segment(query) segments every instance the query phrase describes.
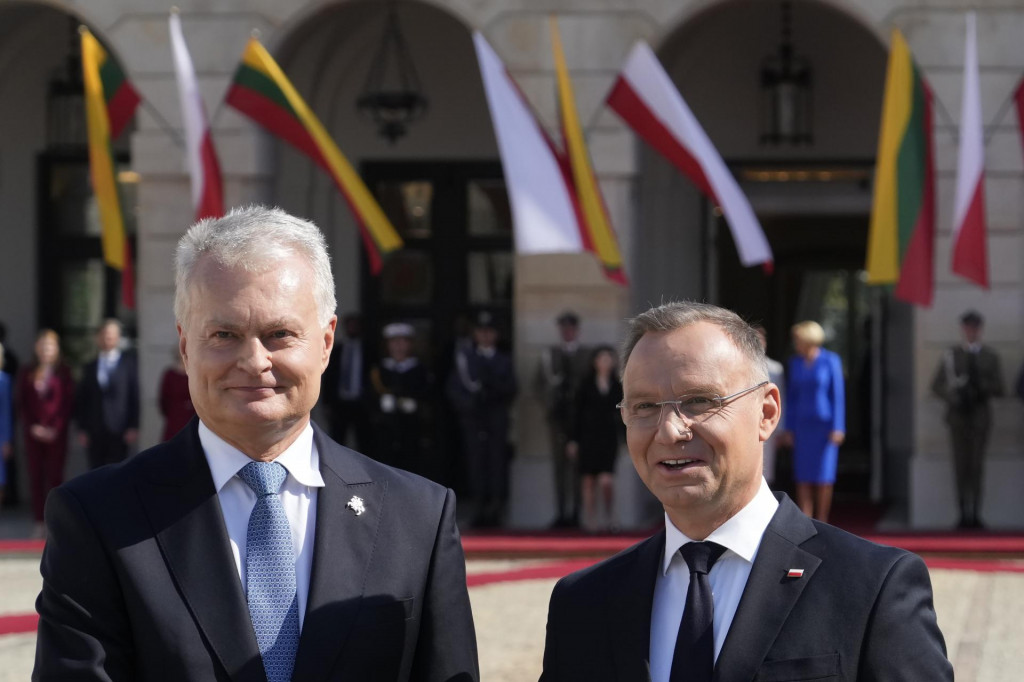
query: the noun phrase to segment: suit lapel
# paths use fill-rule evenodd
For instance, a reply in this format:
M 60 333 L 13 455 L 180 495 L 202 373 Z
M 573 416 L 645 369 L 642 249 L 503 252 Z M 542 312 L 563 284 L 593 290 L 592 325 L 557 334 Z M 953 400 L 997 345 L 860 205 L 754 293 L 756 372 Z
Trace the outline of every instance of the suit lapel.
M 811 579 L 822 559 L 801 549 L 798 545 L 817 533 L 813 523 L 784 495 L 776 512 L 765 532 L 735 616 L 716 664 L 714 679 L 721 682 L 753 679 L 800 595 Z M 803 574 L 798 578 L 787 578 L 789 569 L 803 569 Z
M 139 481 L 140 496 L 166 563 L 200 629 L 231 678 L 237 682 L 266 682 L 256 638 L 251 627 L 247 605 L 237 571 L 212 478 L 198 438 L 197 421 L 193 423 L 167 444 L 166 456 L 153 459 L 149 464 L 147 476 Z
M 327 678 L 358 616 L 362 601 L 366 576 L 373 559 L 378 527 L 383 511 L 387 488 L 386 481 L 373 481 L 358 460 L 327 437 L 314 425 L 316 443 L 320 459 L 320 469 L 326 486 L 318 490 L 314 551 L 307 604 L 293 679 L 315 682 Z M 357 497 L 365 510 L 360 514 L 348 506 Z
M 610 581 L 613 591 L 609 601 L 609 621 L 618 631 L 614 633 L 612 644 L 616 675 L 615 679 L 629 682 L 650 680 L 650 632 L 655 583 L 665 541 L 665 532 L 663 530 L 647 540 L 638 548 L 633 562 L 624 568 L 621 575 L 614 576 Z

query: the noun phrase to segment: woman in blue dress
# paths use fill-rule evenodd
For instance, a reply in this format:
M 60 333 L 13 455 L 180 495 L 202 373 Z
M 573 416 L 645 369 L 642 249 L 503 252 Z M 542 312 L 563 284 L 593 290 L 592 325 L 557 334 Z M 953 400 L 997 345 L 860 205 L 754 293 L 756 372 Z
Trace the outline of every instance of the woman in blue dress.
M 843 373 L 839 356 L 823 348 L 824 332 L 818 322 L 806 321 L 792 326 L 793 344 L 797 354 L 790 359 L 787 370 L 787 385 L 783 415 L 786 429 L 783 441 L 792 445 L 797 502 L 806 515 L 822 521 L 828 520 L 838 460 L 838 449 L 845 437 L 845 406 Z

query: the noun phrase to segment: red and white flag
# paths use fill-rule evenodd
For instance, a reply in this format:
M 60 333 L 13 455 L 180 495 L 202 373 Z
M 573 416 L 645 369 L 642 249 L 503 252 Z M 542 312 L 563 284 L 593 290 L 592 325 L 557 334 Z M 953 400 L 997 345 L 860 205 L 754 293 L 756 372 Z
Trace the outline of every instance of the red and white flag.
M 979 80 L 975 22 L 975 14 L 971 11 L 966 18 L 964 81 L 960 123 L 957 179 L 954 208 L 952 271 L 988 289 L 989 283 L 986 237 L 984 195 L 984 139 Z
M 222 179 L 217 156 L 213 145 L 202 98 L 197 83 L 193 63 L 183 36 L 179 15 L 173 10 L 168 21 L 177 82 L 182 110 L 182 117 L 186 140 L 186 151 L 191 180 L 191 193 L 195 219 L 224 216 Z
M 522 93 L 493 49 L 478 31 L 473 36 L 485 91 L 499 148 L 513 220 L 516 253 L 526 254 L 545 253 L 577 253 L 585 250 L 578 219 L 576 204 L 568 178 L 549 137 L 541 126 Z
M 640 40 L 632 50 L 607 100 L 609 106 L 642 138 L 693 182 L 697 188 L 720 207 L 729 226 L 742 263 L 746 266 L 772 263 L 773 257 L 768 241 L 746 197 L 681 95 L 646 42 Z

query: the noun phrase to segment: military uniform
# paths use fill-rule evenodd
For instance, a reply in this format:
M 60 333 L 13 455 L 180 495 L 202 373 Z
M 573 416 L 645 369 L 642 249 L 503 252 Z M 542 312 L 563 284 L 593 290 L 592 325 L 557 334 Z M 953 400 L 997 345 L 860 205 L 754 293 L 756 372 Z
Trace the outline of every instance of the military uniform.
M 507 495 L 509 408 L 518 388 L 512 362 L 507 354 L 495 348 L 485 349 L 465 343 L 456 350 L 455 369 L 450 375 L 447 387 L 448 396 L 459 415 L 471 484 L 477 507 L 476 525 L 496 525 L 500 520 L 501 510 Z
M 379 365 L 371 370 L 370 380 L 376 399 L 373 409 L 373 422 L 376 433 L 376 449 L 379 460 L 386 464 L 426 476 L 428 467 L 425 460 L 429 449 L 425 440 L 425 423 L 426 401 L 430 388 L 430 378 L 425 367 L 413 356 L 399 361 L 387 356 Z
M 544 349 L 538 370 L 538 381 L 544 396 L 554 472 L 557 511 L 556 526 L 578 526 L 580 507 L 580 479 L 578 462 L 566 458 L 566 445 L 575 429 L 576 398 L 582 378 L 587 374 L 591 353 L 587 348 L 577 343 L 555 345 Z
M 981 506 L 985 451 L 991 427 L 990 399 L 1004 394 L 998 354 L 989 347 L 977 343 L 966 346 L 961 345 L 950 348 L 944 353 L 932 385 L 933 393 L 946 403 L 946 419 L 951 432 L 961 525 L 965 527 L 980 527 L 979 513 Z

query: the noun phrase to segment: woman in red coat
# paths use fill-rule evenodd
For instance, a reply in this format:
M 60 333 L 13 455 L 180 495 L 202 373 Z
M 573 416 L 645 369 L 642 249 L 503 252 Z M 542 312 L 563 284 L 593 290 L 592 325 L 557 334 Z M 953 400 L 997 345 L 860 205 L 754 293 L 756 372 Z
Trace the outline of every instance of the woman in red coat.
M 39 538 L 44 534 L 43 515 L 44 504 L 49 491 L 62 483 L 67 451 L 68 426 L 72 414 L 74 385 L 69 368 L 60 359 L 59 337 L 53 330 L 45 329 L 38 334 L 35 346 L 35 361 L 20 372 L 16 396 L 18 407 L 17 413 L 22 423 L 30 483 L 30 493 L 35 524 L 34 534 Z

